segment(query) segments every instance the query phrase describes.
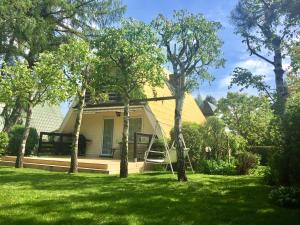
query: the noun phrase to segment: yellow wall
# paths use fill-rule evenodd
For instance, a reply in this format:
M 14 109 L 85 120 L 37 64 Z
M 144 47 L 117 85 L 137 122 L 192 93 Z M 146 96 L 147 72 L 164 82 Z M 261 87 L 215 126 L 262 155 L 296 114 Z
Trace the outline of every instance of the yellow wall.
M 169 137 L 170 130 L 174 127 L 174 122 L 175 100 L 166 100 L 164 101 L 153 101 L 148 103 L 150 108 L 156 119 L 159 123 L 163 130 L 166 136 Z M 205 118 L 203 114 L 199 108 L 191 94 L 186 94 L 184 100 L 182 120 L 185 122 L 194 122 L 200 124 L 205 123 Z M 165 97 L 173 95 L 169 88 L 166 82 L 163 86 L 155 89 L 157 93 L 157 97 Z M 152 89 L 148 86 L 145 86 L 145 92 L 148 98 L 154 97 Z
M 123 123 L 123 117 L 117 117 L 115 112 L 122 110 L 111 109 L 112 111 L 88 113 L 84 113 L 80 133 L 82 134 L 91 141 L 87 146 L 87 155 L 92 156 L 99 156 L 100 154 L 102 143 L 103 121 L 106 118 L 114 118 L 114 135 L 113 148 L 119 149 L 119 143 L 122 137 Z M 141 117 L 143 120 L 143 125 L 142 132 L 147 133 L 153 133 L 157 122 L 162 129 L 165 136 L 169 138 L 170 131 L 174 125 L 174 120 L 175 100 L 166 100 L 164 101 L 154 101 L 148 102 L 148 105 L 143 108 L 135 109 L 131 109 L 130 116 L 133 117 Z M 182 118 L 183 122 L 194 122 L 200 124 L 205 123 L 205 118 L 191 94 L 186 94 L 185 96 L 183 108 L 183 116 Z M 71 133 L 73 130 L 75 119 L 75 111 L 70 111 L 67 116 L 59 132 L 67 133 Z M 172 96 L 173 94 L 166 83 L 161 87 L 156 89 L 157 97 L 163 97 Z M 151 88 L 145 85 L 145 93 L 148 98 L 155 97 Z M 128 153 L 132 155 L 132 152 Z
M 103 119 L 110 118 L 114 119 L 113 148 L 119 149 L 119 143 L 122 137 L 123 123 L 123 116 L 117 117 L 115 112 L 121 110 L 114 110 L 116 111 L 104 112 L 95 112 L 91 113 L 86 111 L 83 115 L 81 128 L 80 133 L 84 135 L 88 140 L 92 140 L 87 144 L 87 148 L 86 155 L 89 156 L 99 156 L 102 148 L 103 126 Z M 142 132 L 147 133 L 153 133 L 153 129 L 145 113 L 143 108 L 141 109 L 131 109 L 130 114 L 131 118 L 137 117 L 142 119 Z M 73 111 L 61 132 L 66 133 L 71 133 L 73 130 L 75 119 L 75 111 Z M 128 153 L 131 158 L 132 151 Z

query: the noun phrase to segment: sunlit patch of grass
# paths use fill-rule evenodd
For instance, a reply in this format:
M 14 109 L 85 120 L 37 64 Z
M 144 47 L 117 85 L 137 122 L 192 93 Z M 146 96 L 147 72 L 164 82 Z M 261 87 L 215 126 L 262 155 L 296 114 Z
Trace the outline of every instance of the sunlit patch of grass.
M 127 179 L 120 179 L 116 176 L 112 176 L 96 174 L 83 174 L 69 175 L 65 173 L 59 173 L 30 169 L 19 169 L 0 167 L 0 224 L 7 225 L 56 225 L 70 224 L 74 225 L 115 224 L 192 224 L 241 224 L 245 225 L 249 224 L 268 224 L 277 225 L 300 224 L 299 218 L 300 210 L 285 209 L 275 206 L 268 202 L 267 196 L 270 188 L 262 183 L 260 177 L 250 176 L 215 176 L 195 174 L 189 174 L 189 182 L 179 184 L 171 174 L 159 173 L 136 175 L 132 175 Z

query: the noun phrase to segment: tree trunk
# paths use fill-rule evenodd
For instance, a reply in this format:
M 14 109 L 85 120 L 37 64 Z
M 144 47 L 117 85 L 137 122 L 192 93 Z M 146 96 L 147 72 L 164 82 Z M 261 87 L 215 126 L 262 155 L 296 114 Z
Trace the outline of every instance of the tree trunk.
M 28 108 L 26 114 L 26 119 L 24 132 L 23 132 L 21 145 L 18 152 L 15 165 L 16 168 L 23 168 L 23 162 L 25 151 L 27 139 L 29 135 L 30 129 L 30 125 L 32 114 L 32 104 L 28 104 Z
M 11 113 L 10 110 L 11 110 L 9 106 L 5 105 L 1 114 L 3 116 L 4 120 L 4 122 L 3 131 L 9 133 L 12 128 L 15 125 L 20 121 L 23 109 L 19 99 L 16 99 L 15 105 L 13 107 Z
M 184 99 L 184 77 L 181 76 L 179 79 L 180 79 L 179 83 L 176 85 L 175 90 L 176 99 L 175 114 L 174 137 L 175 144 L 177 155 L 177 175 L 178 181 L 187 181 L 187 177 L 185 171 L 184 145 L 181 138 L 182 136 L 182 114 Z
M 69 173 L 77 173 L 78 171 L 78 146 L 80 131 L 82 119 L 83 112 L 83 108 L 85 103 L 85 98 L 86 88 L 84 84 L 81 91 L 78 95 L 77 112 L 74 128 L 72 138 L 73 136 L 71 151 L 71 159 Z
M 128 177 L 128 145 L 129 127 L 129 101 L 128 97 L 125 97 L 124 100 L 124 114 L 123 125 L 122 144 L 121 153 L 120 172 L 120 178 L 124 178 Z
M 277 112 L 281 115 L 284 113 L 285 103 L 287 96 L 287 92 L 286 88 L 284 84 L 284 78 L 283 80 L 284 71 L 282 67 L 282 60 L 281 45 L 281 41 L 279 37 L 277 37 L 273 39 L 272 43 L 274 51 L 274 66 L 275 80 L 277 96 Z

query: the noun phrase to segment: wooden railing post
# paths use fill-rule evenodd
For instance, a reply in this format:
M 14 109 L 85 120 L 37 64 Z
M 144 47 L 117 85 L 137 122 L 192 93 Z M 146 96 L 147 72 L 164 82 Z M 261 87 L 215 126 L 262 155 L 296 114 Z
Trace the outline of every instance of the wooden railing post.
M 134 162 L 137 162 L 137 134 L 135 131 L 134 136 Z
M 39 153 L 42 147 L 42 146 L 43 132 L 40 132 L 40 134 L 38 146 L 37 155 L 39 155 Z

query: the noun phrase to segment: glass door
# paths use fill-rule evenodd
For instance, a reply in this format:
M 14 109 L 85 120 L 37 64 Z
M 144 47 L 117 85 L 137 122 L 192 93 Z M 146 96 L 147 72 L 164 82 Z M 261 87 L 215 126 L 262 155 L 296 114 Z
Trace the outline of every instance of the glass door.
M 106 156 L 110 156 L 112 155 L 113 139 L 114 120 L 115 119 L 104 119 L 103 137 L 102 148 L 102 150 L 101 155 Z

